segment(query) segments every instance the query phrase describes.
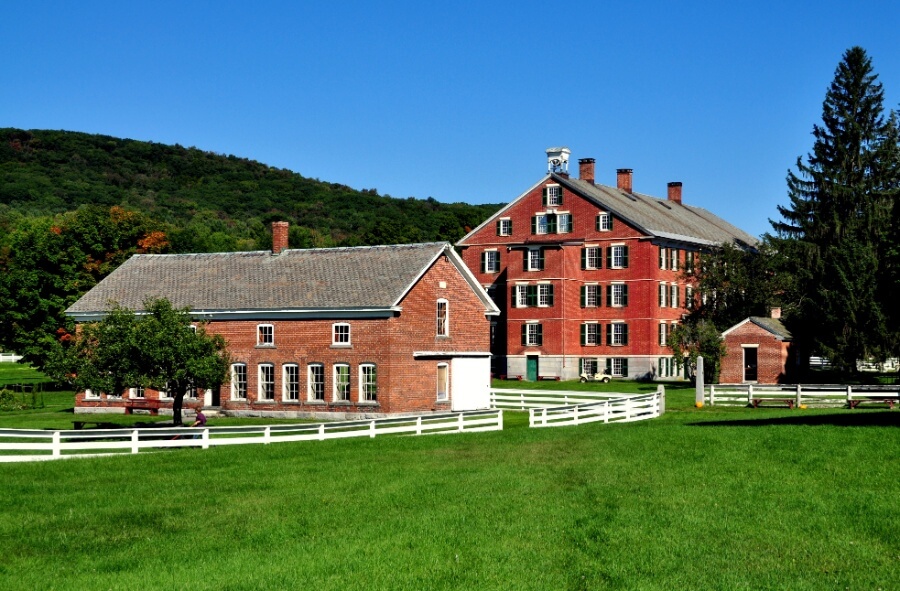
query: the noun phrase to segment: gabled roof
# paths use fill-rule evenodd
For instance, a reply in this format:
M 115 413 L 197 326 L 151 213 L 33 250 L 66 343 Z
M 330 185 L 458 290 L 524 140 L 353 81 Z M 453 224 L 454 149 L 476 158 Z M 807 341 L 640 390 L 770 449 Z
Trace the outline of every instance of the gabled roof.
M 774 335 L 778 340 L 787 341 L 791 341 L 793 338 L 790 332 L 779 319 L 775 319 L 768 317 L 763 317 L 751 316 L 733 326 L 722 333 L 723 338 L 727 335 L 748 323 L 751 323 Z
M 485 305 L 485 314 L 495 314 L 500 312 L 448 242 L 348 248 L 287 250 L 275 255 L 269 251 L 170 255 L 134 255 L 69 308 L 65 313 L 79 321 L 102 317 L 112 302 L 140 312 L 147 297 L 166 298 L 176 307 L 189 307 L 195 315 L 210 317 L 241 317 L 264 316 L 268 318 L 317 315 L 323 317 L 338 317 L 342 314 L 383 316 L 398 310 L 402 299 L 438 258 L 443 255 L 456 267 Z
M 537 183 L 458 242 L 463 245 L 467 239 L 493 220 L 500 217 L 518 201 L 526 196 L 536 187 L 549 179 L 595 203 L 598 207 L 613 214 L 651 237 L 708 246 L 731 243 L 744 246 L 755 247 L 759 240 L 705 209 L 639 193 L 629 193 L 618 188 L 595 184 L 550 172 Z

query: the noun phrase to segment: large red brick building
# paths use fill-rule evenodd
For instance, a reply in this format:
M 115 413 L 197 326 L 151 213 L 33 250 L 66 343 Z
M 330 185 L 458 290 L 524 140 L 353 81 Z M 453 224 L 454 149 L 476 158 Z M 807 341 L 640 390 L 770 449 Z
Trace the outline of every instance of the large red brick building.
M 217 391 L 197 392 L 197 403 L 228 413 L 258 416 L 355 418 L 391 414 L 474 409 L 489 407 L 490 363 L 490 320 L 500 312 L 452 247 L 446 243 L 327 249 L 287 250 L 287 223 L 274 224 L 274 251 L 177 255 L 135 255 L 66 311 L 79 322 L 101 319 L 112 301 L 139 312 L 147 297 L 168 298 L 175 307 L 189 307 L 197 320 L 207 322 L 207 332 L 224 335 L 232 361 L 230 380 Z M 172 405 L 165 393 L 136 387 L 118 396 L 83 391 L 76 396 L 76 412 L 123 412 L 130 408 L 161 407 L 164 413 Z
M 634 191 L 632 169 L 618 169 L 616 187 L 596 184 L 594 158 L 580 159 L 578 180 L 568 175 L 568 148 L 550 148 L 547 174 L 457 243 L 463 259 L 502 310 L 492 329 L 493 372 L 528 379 L 550 378 L 575 379 L 583 372 L 608 369 L 613 376 L 636 378 L 673 378 L 678 373 L 666 340 L 672 326 L 678 323 L 697 296 L 689 277 L 703 250 L 728 242 L 752 247 L 756 239 L 706 210 L 682 203 L 682 183 L 669 183 L 665 200 Z

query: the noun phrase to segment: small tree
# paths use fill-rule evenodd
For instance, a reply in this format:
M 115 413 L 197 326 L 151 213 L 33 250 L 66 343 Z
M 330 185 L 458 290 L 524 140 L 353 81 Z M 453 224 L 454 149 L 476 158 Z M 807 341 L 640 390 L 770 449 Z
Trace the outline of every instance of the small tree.
M 68 377 L 77 388 L 119 394 L 129 387 L 147 386 L 166 391 L 173 399 L 173 423 L 182 425 L 182 410 L 184 397 L 190 389 L 218 388 L 226 380 L 229 361 L 223 336 L 207 334 L 203 323 L 193 327 L 189 309 L 175 309 L 167 299 L 150 299 L 145 302 L 145 312 L 139 313 L 114 305 L 101 321 L 83 324 L 69 345 L 63 361 L 52 364 L 56 379 Z
M 719 332 L 714 324 L 707 320 L 699 320 L 692 322 L 687 322 L 675 326 L 669 336 L 668 341 L 673 350 L 675 362 L 679 368 L 683 367 L 687 368 L 686 374 L 692 378 L 695 376 L 697 356 L 704 357 L 704 382 L 709 383 L 715 383 L 718 379 L 722 358 L 726 353 L 725 344 Z

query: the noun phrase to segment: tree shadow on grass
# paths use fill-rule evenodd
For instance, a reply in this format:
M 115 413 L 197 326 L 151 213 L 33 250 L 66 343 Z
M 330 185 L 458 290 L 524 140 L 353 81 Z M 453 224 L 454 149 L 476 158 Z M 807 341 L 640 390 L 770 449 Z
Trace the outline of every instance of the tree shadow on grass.
M 687 424 L 694 426 L 762 427 L 767 426 L 820 426 L 859 427 L 900 427 L 900 412 L 893 410 L 858 410 L 851 413 L 805 415 L 776 417 L 753 419 L 740 419 L 705 421 L 692 422 Z

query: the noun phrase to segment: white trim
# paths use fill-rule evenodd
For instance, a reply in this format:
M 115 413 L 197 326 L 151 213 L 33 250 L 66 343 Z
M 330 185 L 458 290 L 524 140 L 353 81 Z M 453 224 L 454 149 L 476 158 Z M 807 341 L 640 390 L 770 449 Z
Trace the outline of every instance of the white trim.
M 488 351 L 487 352 L 471 351 L 413 351 L 413 359 L 440 357 L 491 357 L 492 354 Z

